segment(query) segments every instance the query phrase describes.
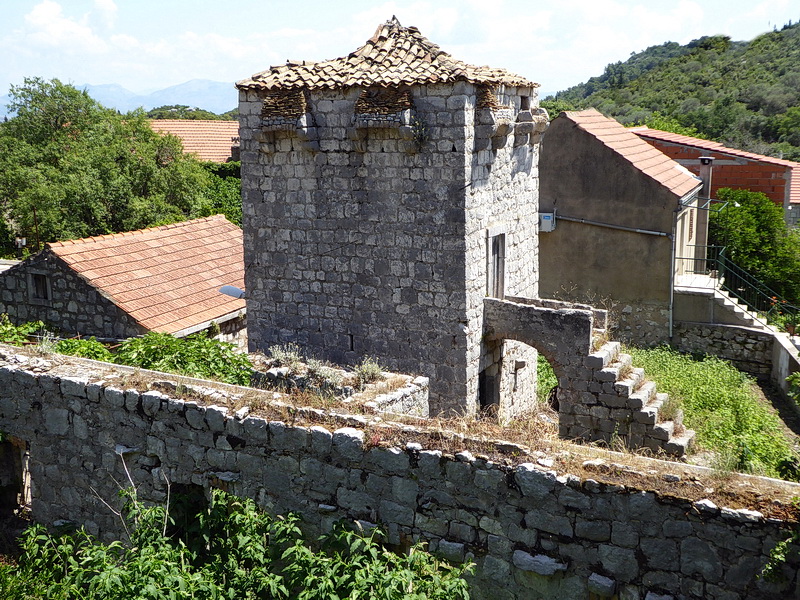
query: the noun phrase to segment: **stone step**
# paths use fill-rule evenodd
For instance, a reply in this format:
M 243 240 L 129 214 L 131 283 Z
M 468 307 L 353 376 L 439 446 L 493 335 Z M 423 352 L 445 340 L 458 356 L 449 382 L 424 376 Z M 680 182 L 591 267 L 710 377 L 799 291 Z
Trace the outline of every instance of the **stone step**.
M 628 398 L 627 406 L 632 409 L 641 409 L 650 405 L 656 393 L 656 384 L 652 381 L 643 381 L 639 386 Z
M 643 381 L 645 376 L 644 369 L 640 368 L 633 368 L 631 372 L 623 379 L 616 382 L 614 386 L 615 392 L 620 396 L 624 398 L 628 398 L 639 388 Z
M 683 457 L 691 447 L 694 441 L 695 435 L 695 431 L 686 428 L 682 434 L 671 437 L 663 446 L 664 452 L 679 457 Z
M 621 343 L 617 342 L 606 342 L 599 350 L 591 354 L 584 359 L 584 365 L 585 367 L 597 370 L 603 369 L 614 362 L 617 358 L 620 352 Z
M 658 423 L 654 426 L 650 435 L 654 438 L 667 442 L 674 436 L 675 424 L 671 421 L 665 421 L 667 422 Z

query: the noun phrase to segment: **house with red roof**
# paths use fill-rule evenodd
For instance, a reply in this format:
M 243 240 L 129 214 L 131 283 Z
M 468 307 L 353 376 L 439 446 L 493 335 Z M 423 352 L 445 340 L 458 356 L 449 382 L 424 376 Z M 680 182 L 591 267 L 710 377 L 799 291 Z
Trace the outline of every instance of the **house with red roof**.
M 1 303 L 0 313 L 7 313 L 14 323 L 41 320 L 67 335 L 94 336 L 105 339 L 123 339 L 154 331 L 181 337 L 219 325 L 221 338 L 227 341 L 243 342 L 245 335 L 245 301 L 221 294 L 218 289 L 225 285 L 243 287 L 244 276 L 242 231 L 220 215 L 141 230 L 47 244 L 43 250 L 0 274 Z
M 668 340 L 674 311 L 673 288 L 682 263 L 676 263 L 675 257 L 694 256 L 696 245 L 704 245 L 706 221 L 698 203 L 703 182 L 688 170 L 615 121 L 592 109 L 576 112 L 564 112 L 552 121 L 543 138 L 540 159 L 540 212 L 555 222 L 553 231 L 540 230 L 540 294 L 545 297 L 587 302 L 612 308 L 619 320 L 616 334 L 626 340 L 647 344 Z
M 745 189 L 763 193 L 779 206 L 783 207 L 786 222 L 791 225 L 797 225 L 800 220 L 800 163 L 762 155 L 726 147 L 717 142 L 657 130 L 646 127 L 637 127 L 630 130 L 639 137 L 694 173 L 698 173 L 701 166 L 700 156 L 714 158 L 711 186 L 711 198 L 716 197 L 716 191 L 721 188 Z
M 239 121 L 158 119 L 149 121 L 152 129 L 163 134 L 171 134 L 181 139 L 185 153 L 195 155 L 199 160 L 212 162 L 223 163 L 239 159 Z

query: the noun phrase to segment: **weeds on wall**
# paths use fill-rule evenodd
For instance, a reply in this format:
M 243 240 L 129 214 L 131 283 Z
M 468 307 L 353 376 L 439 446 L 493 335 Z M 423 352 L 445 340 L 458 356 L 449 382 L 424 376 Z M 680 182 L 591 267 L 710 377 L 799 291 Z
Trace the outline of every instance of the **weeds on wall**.
M 781 568 L 791 559 L 797 560 L 800 556 L 800 524 L 794 523 L 791 529 L 788 537 L 778 542 L 770 552 L 770 558 L 760 574 L 765 580 L 773 582 L 779 582 L 785 579 Z M 800 509 L 800 497 L 794 497 L 793 502 L 795 509 Z
M 9 600 L 65 600 L 75 598 L 87 600 L 226 599 L 291 599 L 308 600 L 340 598 L 427 599 L 434 600 L 469 599 L 467 584 L 463 577 L 470 569 L 469 565 L 454 567 L 431 556 L 419 543 L 401 556 L 382 547 L 380 530 L 356 531 L 342 521 L 313 545 L 302 538 L 296 515 L 273 518 L 258 510 L 252 500 L 239 498 L 214 489 L 207 506 L 177 523 L 170 505 L 147 506 L 136 499 L 135 491 L 124 491 L 127 502 L 123 517 L 130 538 L 125 542 L 100 543 L 83 530 L 50 535 L 41 524 L 27 529 L 22 538 L 23 553 L 17 565 L 0 564 L 0 597 Z
M 364 386 L 384 379 L 383 368 L 374 358 L 367 356 L 359 364 L 354 367 L 354 371 L 358 388 L 363 390 Z

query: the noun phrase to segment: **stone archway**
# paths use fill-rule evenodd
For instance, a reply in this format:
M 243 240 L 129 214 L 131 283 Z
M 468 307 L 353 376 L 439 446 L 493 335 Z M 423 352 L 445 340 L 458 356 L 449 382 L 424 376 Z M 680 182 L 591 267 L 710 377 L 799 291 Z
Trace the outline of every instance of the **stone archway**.
M 546 300 L 518 298 L 485 298 L 484 303 L 484 339 L 488 342 L 500 340 L 515 340 L 529 345 L 544 355 L 555 371 L 559 387 L 559 434 L 563 437 L 593 441 L 617 438 L 630 448 L 645 448 L 683 456 L 695 433 L 684 429 L 681 423 L 659 420 L 659 411 L 666 399 L 666 394 L 656 394 L 655 384 L 646 381 L 643 370 L 633 368 L 629 356 L 621 354 L 619 342 L 607 342 L 596 352 L 592 351 L 592 333 L 596 323 L 603 330 L 606 326 L 607 312 L 587 306 Z

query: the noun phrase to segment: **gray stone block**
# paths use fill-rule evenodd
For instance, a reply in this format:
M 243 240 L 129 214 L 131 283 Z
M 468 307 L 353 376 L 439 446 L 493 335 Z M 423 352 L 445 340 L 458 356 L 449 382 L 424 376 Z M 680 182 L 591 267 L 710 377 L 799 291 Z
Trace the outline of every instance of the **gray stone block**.
M 363 455 L 363 447 L 364 435 L 363 431 L 348 427 L 335 430 L 332 437 L 332 449 L 344 458 L 351 461 L 360 461 Z
M 589 577 L 587 586 L 589 591 L 590 592 L 602 598 L 611 597 L 616 593 L 616 582 L 612 579 L 593 572 Z
M 566 565 L 552 558 L 545 555 L 533 555 L 517 549 L 513 554 L 513 564 L 519 569 L 536 573 L 545 576 L 551 576 L 560 572 L 566 571 Z

